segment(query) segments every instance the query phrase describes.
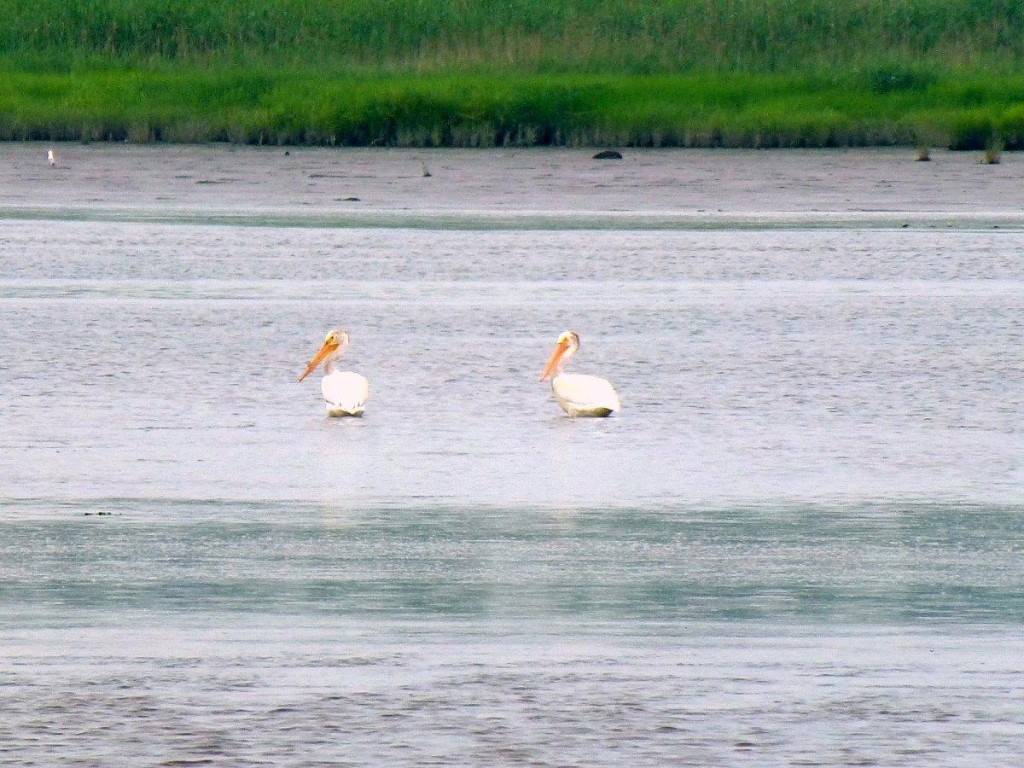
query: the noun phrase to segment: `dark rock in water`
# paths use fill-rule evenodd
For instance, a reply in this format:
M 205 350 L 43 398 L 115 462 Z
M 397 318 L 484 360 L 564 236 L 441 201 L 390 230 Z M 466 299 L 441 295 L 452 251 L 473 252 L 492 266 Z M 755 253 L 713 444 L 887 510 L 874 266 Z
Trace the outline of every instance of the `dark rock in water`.
M 622 160 L 622 155 L 618 151 L 610 150 L 605 150 L 600 152 L 599 152 L 593 156 L 593 159 L 605 160 L 606 159 L 613 159 Z

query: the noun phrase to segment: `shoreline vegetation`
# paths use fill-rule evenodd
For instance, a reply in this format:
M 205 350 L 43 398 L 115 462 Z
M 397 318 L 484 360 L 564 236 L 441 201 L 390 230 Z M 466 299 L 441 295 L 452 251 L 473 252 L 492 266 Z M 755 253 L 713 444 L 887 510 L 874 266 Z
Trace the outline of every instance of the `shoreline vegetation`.
M 224 141 L 249 144 L 436 147 L 544 146 L 745 147 L 945 146 L 954 149 L 1024 149 L 1024 6 L 1012 0 L 578 0 L 546 4 L 533 0 L 186 0 L 0 0 L 0 140 L 174 142 Z

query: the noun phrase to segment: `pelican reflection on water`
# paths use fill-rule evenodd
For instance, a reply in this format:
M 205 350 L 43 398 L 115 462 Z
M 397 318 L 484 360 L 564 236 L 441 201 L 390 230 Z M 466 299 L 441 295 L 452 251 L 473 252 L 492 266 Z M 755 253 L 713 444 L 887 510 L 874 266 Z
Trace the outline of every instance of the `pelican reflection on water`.
M 580 344 L 579 335 L 574 331 L 565 331 L 559 336 L 554 350 L 540 376 L 541 382 L 551 376 L 551 386 L 556 400 L 565 413 L 571 417 L 603 417 L 621 409 L 620 401 L 611 383 L 605 379 L 589 375 L 564 373 L 563 368 L 571 357 L 578 351 Z
M 321 385 L 327 415 L 332 417 L 359 416 L 363 414 L 369 391 L 368 380 L 361 375 L 350 371 L 340 371 L 337 364 L 350 344 L 347 331 L 336 329 L 328 333 L 322 345 L 299 378 L 300 382 L 308 376 L 322 363 L 324 367 L 324 374 Z

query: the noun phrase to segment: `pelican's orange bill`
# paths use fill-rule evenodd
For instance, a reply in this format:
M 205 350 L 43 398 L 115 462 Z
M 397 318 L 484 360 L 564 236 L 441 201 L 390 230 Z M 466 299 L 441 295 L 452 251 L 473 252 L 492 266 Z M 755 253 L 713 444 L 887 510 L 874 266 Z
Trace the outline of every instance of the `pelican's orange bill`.
M 300 382 L 316 369 L 316 368 L 325 357 L 339 346 L 337 343 L 331 344 L 325 343 L 310 362 L 305 370 L 298 379 Z
M 555 368 L 568 347 L 568 341 L 560 341 L 553 352 L 540 376 L 540 381 L 544 381 L 551 373 Z

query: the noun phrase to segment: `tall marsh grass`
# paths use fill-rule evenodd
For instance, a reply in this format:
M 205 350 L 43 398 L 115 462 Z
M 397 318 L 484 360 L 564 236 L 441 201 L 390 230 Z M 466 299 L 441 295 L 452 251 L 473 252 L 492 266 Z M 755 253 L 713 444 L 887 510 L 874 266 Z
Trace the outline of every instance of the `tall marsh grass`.
M 614 76 L 578 75 L 441 75 L 428 78 L 405 75 L 328 79 L 309 75 L 236 69 L 207 71 L 103 71 L 68 74 L 8 72 L 0 81 L 0 140 L 228 141 L 242 143 L 408 146 L 531 146 L 821 147 L 896 144 L 944 143 L 964 149 L 984 149 L 997 134 L 1007 150 L 1024 146 L 1024 77 L 1008 78 L 998 88 L 987 81 L 951 83 L 941 80 L 921 91 L 876 93 L 865 83 L 790 75 Z M 982 107 L 970 94 L 983 88 Z
M 984 149 L 996 135 L 1007 150 L 1024 146 L 1024 5 L 1012 0 L 405 0 L 0 0 L 0 139 L 92 139 L 433 146 L 447 145 L 824 146 L 905 143 Z
M 0 0 L 0 55 L 40 68 L 65 68 L 114 59 L 140 63 L 169 60 L 204 63 L 281 64 L 430 72 L 486 68 L 519 72 L 678 73 L 699 70 L 768 72 L 831 68 L 869 67 L 885 60 L 929 66 L 1011 67 L 1024 61 L 1024 7 L 1016 0 L 557 0 L 172 0 Z

